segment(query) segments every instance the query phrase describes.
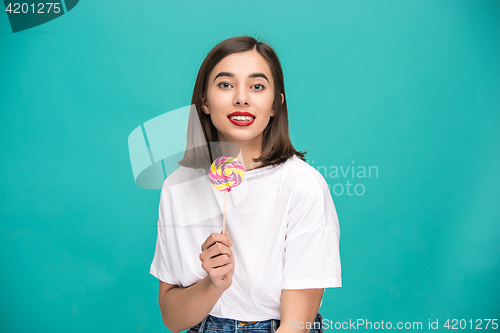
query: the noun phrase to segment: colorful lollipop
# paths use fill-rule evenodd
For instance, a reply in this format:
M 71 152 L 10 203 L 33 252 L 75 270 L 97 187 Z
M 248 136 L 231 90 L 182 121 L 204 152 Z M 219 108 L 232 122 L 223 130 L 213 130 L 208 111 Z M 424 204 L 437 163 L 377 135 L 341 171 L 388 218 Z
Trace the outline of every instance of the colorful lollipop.
M 240 185 L 244 178 L 244 174 L 245 170 L 243 164 L 235 158 L 230 156 L 221 156 L 214 161 L 210 168 L 209 177 L 213 187 L 220 191 L 224 191 L 224 199 L 223 222 L 223 233 L 225 233 L 225 222 L 226 200 L 226 192 L 230 192 L 233 187 Z

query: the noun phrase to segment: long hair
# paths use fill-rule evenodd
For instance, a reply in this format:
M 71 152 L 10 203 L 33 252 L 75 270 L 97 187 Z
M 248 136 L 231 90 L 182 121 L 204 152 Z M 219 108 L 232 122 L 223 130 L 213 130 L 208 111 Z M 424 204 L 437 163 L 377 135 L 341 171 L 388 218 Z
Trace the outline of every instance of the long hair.
M 298 152 L 292 145 L 289 134 L 288 119 L 288 114 L 282 67 L 276 53 L 268 44 L 261 42 L 250 36 L 237 36 L 222 41 L 209 52 L 200 67 L 193 91 L 191 111 L 188 124 L 187 146 L 183 159 L 177 163 L 183 166 L 193 168 L 209 168 L 211 164 L 220 154 L 220 145 L 225 143 L 219 143 L 217 130 L 211 121 L 210 116 L 202 111 L 202 101 L 207 92 L 208 79 L 214 67 L 225 57 L 233 53 L 255 50 L 266 60 L 270 67 L 274 82 L 274 97 L 273 106 L 275 111 L 263 133 L 262 152 L 261 156 L 252 160 L 257 163 L 262 162 L 263 166 L 278 165 L 286 161 L 289 157 L 296 155 L 305 161 L 304 155 L 308 152 Z M 203 135 L 196 133 L 197 125 L 202 129 Z M 281 93 L 285 97 L 282 103 Z M 199 144 L 204 139 L 206 144 Z

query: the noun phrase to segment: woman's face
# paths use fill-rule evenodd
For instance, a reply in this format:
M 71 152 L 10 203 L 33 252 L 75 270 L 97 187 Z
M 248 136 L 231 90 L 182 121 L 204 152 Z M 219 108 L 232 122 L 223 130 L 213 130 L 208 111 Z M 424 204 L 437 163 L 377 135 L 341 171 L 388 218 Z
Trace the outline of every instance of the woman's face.
M 213 125 L 218 129 L 219 141 L 239 143 L 252 140 L 257 143 L 261 140 L 262 134 L 269 122 L 270 117 L 274 116 L 273 104 L 274 96 L 274 83 L 270 67 L 264 58 L 255 50 L 230 54 L 222 59 L 214 68 L 208 78 L 207 96 L 203 100 L 203 113 L 210 114 Z M 251 118 L 230 118 L 236 112 L 245 112 Z

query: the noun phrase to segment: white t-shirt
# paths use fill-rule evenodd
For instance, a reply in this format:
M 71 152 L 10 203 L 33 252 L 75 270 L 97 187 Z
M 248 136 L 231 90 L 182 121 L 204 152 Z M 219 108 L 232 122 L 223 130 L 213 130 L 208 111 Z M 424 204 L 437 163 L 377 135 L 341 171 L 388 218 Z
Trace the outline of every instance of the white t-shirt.
M 341 287 L 341 267 L 339 251 L 340 230 L 336 210 L 325 178 L 315 169 L 295 155 L 280 165 L 246 171 L 243 182 L 226 194 L 226 227 L 233 241 L 232 250 L 235 263 L 232 285 L 224 292 L 209 314 L 213 316 L 246 321 L 257 321 L 280 318 L 280 302 L 282 289 L 300 289 Z M 200 264 L 201 246 L 211 233 L 221 233 L 223 222 L 224 192 L 217 191 L 211 184 L 206 170 L 180 167 L 165 180 L 161 191 L 156 249 L 150 271 L 153 276 L 166 283 L 187 287 L 194 284 L 207 275 Z

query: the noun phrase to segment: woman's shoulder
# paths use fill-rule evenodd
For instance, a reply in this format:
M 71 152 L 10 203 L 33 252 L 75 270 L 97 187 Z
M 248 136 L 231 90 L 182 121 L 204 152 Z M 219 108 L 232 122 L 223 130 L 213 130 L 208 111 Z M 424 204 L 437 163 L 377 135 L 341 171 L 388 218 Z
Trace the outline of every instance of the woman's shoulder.
M 287 187 L 290 194 L 291 194 L 292 206 L 296 205 L 301 202 L 304 204 L 311 204 L 315 203 L 320 205 L 324 203 L 327 196 L 331 196 L 327 182 L 321 173 L 315 168 L 297 156 L 295 155 L 287 159 L 284 175 L 284 182 L 289 184 Z
M 285 168 L 288 172 L 287 171 L 287 176 L 292 177 L 297 179 L 302 178 L 306 178 L 310 180 L 314 180 L 320 185 L 327 184 L 322 174 L 318 170 L 296 155 L 291 156 L 284 164 Z
M 163 183 L 163 188 L 164 188 L 180 184 L 189 182 L 200 177 L 208 175 L 208 171 L 200 168 L 190 168 L 182 166 L 176 169 L 167 176 Z

